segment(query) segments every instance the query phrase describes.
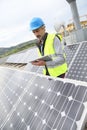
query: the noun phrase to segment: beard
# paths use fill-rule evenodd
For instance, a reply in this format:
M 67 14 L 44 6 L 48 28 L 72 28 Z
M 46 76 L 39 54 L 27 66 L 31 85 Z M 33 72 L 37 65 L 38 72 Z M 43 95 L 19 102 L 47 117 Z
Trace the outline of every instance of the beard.
M 41 35 L 39 35 L 35 36 L 39 39 L 41 39 Z

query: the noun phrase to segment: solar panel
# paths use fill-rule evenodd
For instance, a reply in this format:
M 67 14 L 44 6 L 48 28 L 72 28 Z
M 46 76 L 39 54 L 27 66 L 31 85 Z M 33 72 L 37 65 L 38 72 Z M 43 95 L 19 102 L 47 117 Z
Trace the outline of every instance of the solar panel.
M 66 78 L 74 79 L 78 80 L 85 81 L 87 82 L 87 42 L 83 42 L 82 44 L 81 42 L 79 49 L 73 59 L 71 65 L 70 63 L 68 74 L 67 72 Z
M 66 59 L 68 66 L 69 66 L 72 60 L 75 55 L 75 54 L 77 51 L 80 45 L 81 44 L 72 44 L 74 45 L 69 45 L 65 46 L 64 50 L 66 54 Z
M 33 60 L 39 57 L 38 56 L 38 55 L 36 47 L 33 47 L 29 49 L 24 52 L 22 52 L 9 56 L 9 57 L 6 62 L 9 63 L 29 63 L 29 61 Z
M 2 69 L 4 68 L 0 67 L 0 89 L 2 90 L 5 86 L 7 82 L 8 82 L 10 78 L 15 72 L 15 70 L 11 70 L 6 68 Z
M 42 74 L 43 70 L 44 67 L 42 66 L 37 66 L 33 65 L 30 63 L 28 63 L 24 68 L 25 71 L 34 72 Z
M 0 81 L 0 91 L 1 89 L 0 94 L 0 126 L 1 126 L 3 122 L 8 115 L 9 111 L 10 112 L 14 105 L 17 101 L 19 97 L 22 93 L 24 90 L 26 86 L 26 84 L 30 79 L 31 81 L 31 76 L 29 77 L 30 76 L 26 74 L 28 73 L 23 74 L 23 73 L 18 71 L 4 68 L 1 68 L 0 70 L 0 74 L 2 74 L 2 76 L 0 75 L 1 76 Z M 3 73 L 4 72 L 6 73 Z
M 0 94 L 0 126 L 1 130 L 82 130 L 84 125 L 87 112 L 87 84 L 84 82 L 80 82 L 72 80 L 65 79 L 61 79 L 57 78 L 55 79 L 45 76 L 38 74 L 35 77 L 35 73 L 30 73 L 23 71 L 17 71 L 16 69 L 16 71 L 9 81 L 6 85 L 6 86 Z M 6 112 L 5 114 L 5 110 L 7 110 Z

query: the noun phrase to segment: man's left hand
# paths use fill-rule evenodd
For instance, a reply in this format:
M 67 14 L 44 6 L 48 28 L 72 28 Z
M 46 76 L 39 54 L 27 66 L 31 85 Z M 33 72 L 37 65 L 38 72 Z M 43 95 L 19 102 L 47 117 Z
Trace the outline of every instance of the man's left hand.
M 41 66 L 45 66 L 46 64 L 46 62 L 42 60 L 36 60 L 38 61 L 34 61 L 33 60 L 32 65 Z

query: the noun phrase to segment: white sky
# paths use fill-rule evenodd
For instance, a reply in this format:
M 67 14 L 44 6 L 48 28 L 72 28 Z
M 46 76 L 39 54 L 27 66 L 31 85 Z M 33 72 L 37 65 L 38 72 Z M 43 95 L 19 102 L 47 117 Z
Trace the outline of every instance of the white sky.
M 41 17 L 44 21 L 46 26 L 46 30 L 49 32 L 55 32 L 53 26 L 55 22 L 56 21 L 61 22 L 65 22 L 65 24 L 69 23 L 69 21 L 72 17 L 71 9 L 69 4 L 65 1 L 67 0 L 0 0 L 0 47 L 8 47 L 16 45 L 20 43 L 25 42 L 30 40 L 35 39 L 35 37 L 32 32 L 29 31 L 29 24 L 30 20 L 34 17 Z M 77 5 L 79 14 L 80 16 L 85 15 L 87 15 L 87 0 L 76 0 Z

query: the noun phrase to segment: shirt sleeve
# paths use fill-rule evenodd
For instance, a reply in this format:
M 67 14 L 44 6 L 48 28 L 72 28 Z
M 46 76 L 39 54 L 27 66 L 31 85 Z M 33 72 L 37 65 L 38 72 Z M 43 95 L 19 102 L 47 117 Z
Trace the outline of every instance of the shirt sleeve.
M 55 52 L 55 54 L 51 55 L 52 59 L 52 61 L 50 61 L 46 62 L 46 65 L 50 67 L 56 67 L 54 66 L 63 65 L 61 64 L 65 63 L 65 59 L 63 53 L 64 53 L 63 50 L 62 44 L 58 38 L 58 37 L 55 36 L 53 45 Z

